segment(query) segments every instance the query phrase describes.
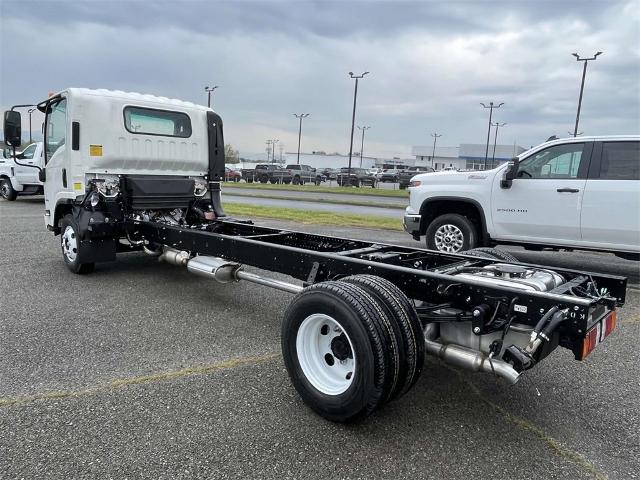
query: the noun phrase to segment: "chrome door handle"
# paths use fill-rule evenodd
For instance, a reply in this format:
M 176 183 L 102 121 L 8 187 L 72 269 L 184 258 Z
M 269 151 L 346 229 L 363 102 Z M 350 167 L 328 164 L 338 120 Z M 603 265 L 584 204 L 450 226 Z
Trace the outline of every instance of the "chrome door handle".
M 561 188 L 557 189 L 557 192 L 562 193 L 575 193 L 579 192 L 579 189 L 577 189 L 565 187 L 566 188 Z

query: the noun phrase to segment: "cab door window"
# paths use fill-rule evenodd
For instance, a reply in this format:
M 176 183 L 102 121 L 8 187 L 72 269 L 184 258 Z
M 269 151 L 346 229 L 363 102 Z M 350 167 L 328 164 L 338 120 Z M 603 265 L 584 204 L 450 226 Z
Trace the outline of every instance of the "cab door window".
M 58 102 L 49 106 L 49 110 L 46 121 L 45 152 L 46 152 L 45 161 L 48 162 L 56 151 L 64 145 L 66 141 L 66 112 L 67 100 L 63 99 Z
M 20 156 L 24 159 L 33 159 L 37 146 L 36 144 L 32 144 L 25 148 Z
M 602 149 L 600 172 L 600 179 L 615 180 L 640 180 L 640 142 L 604 142 Z
M 583 143 L 570 143 L 572 144 L 559 145 L 553 146 L 543 150 L 521 161 L 518 167 L 517 178 L 524 179 L 573 179 L 578 178 L 584 145 Z

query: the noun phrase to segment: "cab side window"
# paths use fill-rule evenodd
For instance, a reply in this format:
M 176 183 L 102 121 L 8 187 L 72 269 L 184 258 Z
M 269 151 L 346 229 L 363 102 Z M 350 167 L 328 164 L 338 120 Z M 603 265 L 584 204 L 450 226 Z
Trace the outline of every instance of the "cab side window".
M 640 180 L 640 142 L 605 142 L 602 147 L 602 151 L 600 169 L 600 179 L 619 180 Z
M 67 100 L 62 98 L 62 100 L 50 106 L 46 121 L 47 122 L 46 129 L 45 147 L 46 155 L 45 159 L 47 163 L 56 151 L 66 143 L 66 112 Z
M 517 174 L 517 178 L 526 179 L 573 179 L 577 178 L 584 147 L 584 143 L 570 143 L 572 144 L 559 145 L 553 146 L 536 153 L 520 162 Z

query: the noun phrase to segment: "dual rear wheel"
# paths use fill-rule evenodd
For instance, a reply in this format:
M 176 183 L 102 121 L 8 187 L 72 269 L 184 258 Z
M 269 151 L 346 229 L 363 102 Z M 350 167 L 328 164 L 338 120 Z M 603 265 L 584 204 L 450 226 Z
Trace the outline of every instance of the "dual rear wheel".
M 282 327 L 282 347 L 285 364 L 294 386 L 305 403 L 322 417 L 336 422 L 353 422 L 364 418 L 386 403 L 403 395 L 414 385 L 421 372 L 424 359 L 424 342 L 421 325 L 412 303 L 395 285 L 379 277 L 368 275 L 359 275 L 312 285 L 296 296 L 286 311 Z

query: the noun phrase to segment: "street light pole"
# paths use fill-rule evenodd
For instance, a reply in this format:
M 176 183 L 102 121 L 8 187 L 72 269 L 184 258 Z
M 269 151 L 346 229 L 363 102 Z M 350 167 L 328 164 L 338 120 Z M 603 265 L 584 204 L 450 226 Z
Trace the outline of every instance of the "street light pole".
M 483 170 L 486 170 L 488 157 L 488 152 L 490 137 L 491 126 L 492 116 L 492 112 L 494 108 L 496 109 L 501 107 L 505 103 L 501 103 L 495 106 L 493 102 L 490 102 L 488 106 L 483 103 L 479 103 L 486 109 L 486 108 L 490 109 L 490 112 L 488 128 L 486 148 L 485 154 L 485 158 L 483 168 Z
M 36 109 L 37 108 L 32 108 L 28 110 L 29 118 L 29 142 L 31 145 L 32 141 L 32 114 Z
M 265 142 L 267 146 L 266 150 L 267 152 L 267 163 L 271 163 L 270 159 L 271 149 L 272 140 L 266 140 Z
M 350 174 L 351 176 L 352 155 L 353 151 L 353 140 L 355 125 L 356 103 L 357 99 L 358 81 L 371 72 L 364 72 L 360 75 L 354 75 L 353 72 L 349 72 L 350 78 L 355 79 L 354 97 L 353 104 L 352 120 L 350 142 L 349 158 L 348 171 L 348 181 L 350 186 L 351 179 Z
M 298 141 L 297 160 L 297 164 L 301 163 L 300 162 L 300 154 L 301 140 L 301 136 L 302 120 L 310 115 L 307 113 L 305 114 L 293 114 L 295 117 L 299 119 L 299 136 Z
M 208 96 L 208 104 L 207 104 L 210 109 L 211 105 L 211 95 L 214 90 L 220 87 L 216 85 L 216 86 L 211 87 L 207 86 L 205 86 L 205 92 L 207 92 Z
M 496 126 L 495 131 L 494 144 L 493 148 L 492 161 L 492 167 L 494 166 L 495 162 L 495 156 L 497 140 L 498 129 L 503 126 L 507 125 L 507 123 L 503 123 L 497 122 L 491 125 Z
M 360 168 L 362 168 L 363 156 L 364 141 L 365 133 L 366 130 L 372 128 L 369 126 L 358 126 L 358 127 L 362 132 L 362 138 L 360 154 Z
M 272 163 L 276 163 L 275 158 L 275 146 L 278 141 L 279 143 L 279 140 L 277 139 L 273 139 L 272 142 Z
M 434 138 L 433 147 L 431 160 L 432 166 L 431 164 L 432 168 L 434 168 L 434 164 L 435 152 L 437 138 L 441 137 L 443 135 L 435 133 L 433 133 L 430 135 Z
M 595 59 L 604 52 L 598 51 L 593 57 L 587 58 L 582 58 L 576 53 L 572 53 L 573 56 L 576 57 L 576 61 L 580 61 L 584 62 L 581 84 L 578 105 L 575 126 L 573 135 L 575 138 L 578 134 L 578 127 L 582 101 L 585 81 L 587 66 L 588 62 Z

